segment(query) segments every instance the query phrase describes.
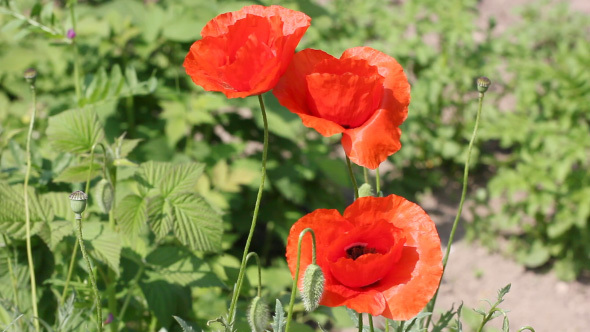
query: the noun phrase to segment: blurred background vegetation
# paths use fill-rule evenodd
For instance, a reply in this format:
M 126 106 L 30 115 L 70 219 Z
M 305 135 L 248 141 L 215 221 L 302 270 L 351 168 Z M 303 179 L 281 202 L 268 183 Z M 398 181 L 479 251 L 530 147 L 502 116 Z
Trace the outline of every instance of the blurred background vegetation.
M 394 56 L 405 69 L 413 88 L 408 120 L 402 126 L 402 150 L 390 158 L 382 168 L 383 193 L 395 193 L 414 200 L 427 191 L 447 200 L 458 201 L 458 184 L 476 112 L 475 78 L 484 74 L 494 82 L 486 97 L 470 192 L 475 219 L 465 225 L 468 237 L 509 255 L 529 268 L 551 267 L 560 278 L 571 281 L 590 267 L 590 84 L 590 17 L 571 11 L 567 5 L 542 1 L 520 9 L 518 23 L 499 33 L 494 20 L 479 21 L 478 0 L 423 0 L 401 1 L 366 0 L 280 1 L 284 7 L 300 10 L 312 17 L 312 24 L 298 48 L 320 48 L 338 57 L 346 48 L 367 45 Z M 138 164 L 149 161 L 183 162 L 194 161 L 206 165 L 195 189 L 223 217 L 223 254 L 193 253 L 210 267 L 208 282 L 189 284 L 167 279 L 163 282 L 174 291 L 165 297 L 156 297 L 148 290 L 149 276 L 139 279 L 141 291 L 134 293 L 126 319 L 128 330 L 141 329 L 144 320 L 156 326 L 172 327 L 172 314 L 195 321 L 201 327 L 224 312 L 249 226 L 259 178 L 262 126 L 256 98 L 227 100 L 222 94 L 206 92 L 194 85 L 181 66 L 191 43 L 200 37 L 200 30 L 213 16 L 254 3 L 269 5 L 273 1 L 145 0 L 80 1 L 75 7 L 78 57 L 83 84 L 78 96 L 74 84 L 75 47 L 64 35 L 73 25 L 66 1 L 2 1 L 0 14 L 0 180 L 13 184 L 22 183 L 25 168 L 24 148 L 31 111 L 30 91 L 22 75 L 25 68 L 36 67 L 39 112 L 35 132 L 32 184 L 38 193 L 71 192 L 86 178 L 72 173 L 75 156 L 55 150 L 45 134 L 51 118 L 71 108 L 91 109 L 98 115 L 109 144 L 124 133 L 138 145 L 126 158 Z M 291 278 L 284 260 L 284 246 L 290 226 L 303 215 L 317 208 L 343 208 L 353 199 L 338 137 L 325 138 L 302 126 L 298 117 L 283 109 L 269 92 L 266 96 L 271 134 L 267 185 L 253 249 L 260 254 L 264 265 L 265 298 L 287 301 Z M 63 244 L 50 249 L 41 241 L 33 242 L 41 286 L 62 274 L 74 239 L 67 235 Z M 123 248 L 117 291 L 134 286 L 137 266 Z M 134 166 L 119 167 L 117 202 L 132 189 Z M 341 311 L 323 308 L 312 317 L 322 323 L 347 325 Z M 22 287 L 28 287 L 23 240 L 12 243 L 20 254 Z M 10 298 L 8 270 L 0 269 L 0 298 Z M 41 310 L 51 317 L 53 292 L 44 290 Z M 247 285 L 242 294 L 253 295 L 255 290 Z M 3 317 L 9 317 L 6 302 Z M 300 307 L 300 322 L 306 319 Z M 254 269 L 248 271 L 254 282 Z

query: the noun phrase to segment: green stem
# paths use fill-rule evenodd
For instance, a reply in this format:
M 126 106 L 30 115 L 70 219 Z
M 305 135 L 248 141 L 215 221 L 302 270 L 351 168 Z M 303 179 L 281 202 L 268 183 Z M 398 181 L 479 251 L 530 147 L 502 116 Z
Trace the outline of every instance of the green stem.
M 389 320 L 387 319 L 385 319 L 385 326 L 384 330 L 385 332 L 389 332 L 389 328 L 390 328 Z
M 114 271 L 110 267 L 106 267 L 108 268 L 108 278 L 109 282 L 106 290 L 107 294 L 108 302 L 108 307 L 109 313 L 113 315 L 113 316 L 117 316 L 117 308 L 116 291 L 117 279 Z M 111 332 L 115 332 L 118 331 L 117 324 L 111 323 L 110 328 Z
M 81 93 L 80 78 L 81 72 L 79 64 L 79 57 L 77 45 L 76 38 L 72 38 L 72 46 L 74 53 L 74 82 L 76 94 L 76 100 L 78 106 L 81 99 Z M 74 7 L 77 1 L 73 0 L 69 4 L 70 11 L 70 15 L 72 22 L 72 28 L 77 34 L 77 27 L 76 22 L 75 11 Z
M 33 112 L 30 121 L 26 144 L 26 154 L 27 162 L 24 183 L 24 193 L 25 217 L 26 239 L 26 245 L 31 287 L 31 296 L 33 311 L 35 331 L 40 331 L 40 327 L 38 317 L 36 283 L 32 253 L 31 240 L 31 225 L 28 194 L 28 185 L 30 176 L 32 160 L 31 159 L 31 142 L 33 129 L 37 111 L 36 104 L 36 93 L 35 84 L 31 83 L 30 87 L 32 92 Z
M 54 29 L 44 25 L 38 22 L 19 13 L 6 8 L 0 7 L 0 13 L 10 15 L 14 17 L 23 21 L 25 21 L 29 24 L 38 28 L 52 35 L 53 36 L 62 36 L 59 32 Z
M 232 323 L 235 317 L 236 306 L 244 276 L 245 270 L 246 260 L 256 224 L 264 186 L 266 175 L 266 164 L 268 149 L 268 125 L 265 107 L 262 95 L 258 95 L 259 102 L 262 114 L 264 131 L 261 173 L 261 180 L 254 209 L 251 225 L 244 250 L 236 285 L 232 298 L 229 311 L 229 321 Z
M 381 191 L 380 179 L 380 175 L 379 168 L 378 168 L 374 171 L 376 171 L 376 192 L 377 196 L 379 196 Z
M 133 288 L 139 283 L 139 279 L 140 279 L 144 271 L 145 267 L 143 264 L 142 266 L 140 261 L 139 264 L 139 268 L 137 273 L 126 289 L 127 294 L 126 295 L 122 306 L 118 316 L 117 321 L 116 325 L 118 330 L 118 328 L 119 324 L 123 322 L 124 316 L 125 314 L 131 298 Z
M 77 237 L 72 251 L 68 272 L 65 283 L 60 300 L 60 307 L 64 303 L 67 292 L 73 271 L 76 255 L 77 257 L 78 239 Z M 85 193 L 89 192 L 90 185 L 91 175 L 93 171 L 94 157 L 96 145 L 95 143 L 91 148 L 89 169 L 87 174 L 87 178 L 85 186 Z M 104 152 L 104 146 L 101 145 Z M 105 156 L 105 164 L 106 162 L 106 154 Z
M 363 326 L 364 326 L 363 322 L 363 318 L 362 313 L 359 313 L 358 316 L 358 332 L 362 332 L 363 330 Z
M 82 224 L 81 220 L 82 218 L 81 214 L 76 214 L 76 221 L 78 233 L 77 234 L 81 252 L 86 262 L 89 272 L 89 276 L 94 294 L 95 300 L 96 309 L 97 323 L 98 331 L 102 332 L 102 312 L 100 294 L 98 293 L 98 289 L 96 283 L 90 260 L 87 254 L 83 240 L 82 231 Z
M 301 245 L 303 237 L 306 233 L 310 232 L 312 239 L 312 264 L 316 264 L 316 242 L 315 235 L 314 231 L 310 228 L 306 228 L 300 233 L 298 242 L 298 246 L 297 261 L 295 275 L 293 279 L 292 288 L 289 305 L 287 318 L 285 332 L 289 331 L 293 313 L 293 309 L 297 287 L 297 284 L 299 280 L 300 267 Z
M 534 328 L 530 326 L 524 326 L 526 327 L 522 327 L 516 332 L 521 332 L 525 330 L 529 330 L 531 332 L 535 332 Z
M 484 93 L 479 92 L 479 100 L 477 113 L 473 132 L 469 143 L 467 157 L 464 168 L 463 184 L 462 189 L 461 197 L 458 209 L 451 231 L 443 260 L 443 272 L 439 281 L 439 287 L 427 307 L 427 312 L 433 312 L 444 273 L 445 272 L 452 245 L 459 221 L 467 191 L 467 183 L 469 171 L 469 168 L 473 146 L 477 136 L 483 101 Z M 432 315 L 429 315 L 425 327 L 427 329 L 431 321 Z
M 60 300 L 60 308 L 62 304 L 63 305 L 69 285 L 73 271 L 73 266 L 74 268 L 75 261 L 77 254 L 78 243 L 78 239 L 76 236 L 74 247 L 72 251 L 68 272 L 65 283 Z
M 405 321 L 401 321 L 399 326 L 398 329 L 399 332 L 403 332 L 404 330 Z
M 369 322 L 370 332 L 374 332 L 373 320 L 372 317 L 373 319 L 372 315 L 369 314 L 368 317 Z
M 257 296 L 260 297 L 261 297 L 261 289 L 262 285 L 261 278 L 261 265 L 259 256 L 254 252 L 250 252 L 247 256 L 246 261 L 248 261 L 253 255 L 255 258 L 257 263 L 258 275 L 258 287 Z
M 363 174 L 365 183 L 368 183 L 369 185 L 369 180 L 368 169 L 365 167 L 363 167 Z
M 354 190 L 355 199 L 357 199 L 359 196 L 358 187 L 356 179 L 355 179 L 352 167 L 352 165 L 348 156 L 346 156 L 346 160 L 349 174 Z

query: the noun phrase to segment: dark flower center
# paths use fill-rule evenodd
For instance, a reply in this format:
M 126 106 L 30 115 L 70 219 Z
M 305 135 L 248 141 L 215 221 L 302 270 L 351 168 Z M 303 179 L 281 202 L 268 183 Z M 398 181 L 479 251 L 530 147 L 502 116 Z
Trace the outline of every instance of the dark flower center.
M 374 253 L 378 251 L 374 248 L 367 248 L 366 245 L 356 245 L 346 249 L 346 257 L 355 260 L 359 257 L 365 254 Z

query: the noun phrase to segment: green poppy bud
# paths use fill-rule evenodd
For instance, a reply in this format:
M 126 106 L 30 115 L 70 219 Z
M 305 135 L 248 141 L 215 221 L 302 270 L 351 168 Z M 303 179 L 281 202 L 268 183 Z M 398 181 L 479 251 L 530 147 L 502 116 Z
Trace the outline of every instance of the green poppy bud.
M 371 185 L 367 183 L 365 183 L 361 185 L 358 190 L 359 196 L 359 197 L 374 196 L 374 193 Z
M 103 179 L 98 182 L 94 198 L 98 204 L 100 208 L 104 213 L 108 213 L 111 209 L 112 205 L 114 192 L 112 186 L 107 180 Z
M 318 307 L 323 294 L 324 289 L 325 279 L 324 275 L 321 269 L 318 265 L 314 264 L 309 264 L 306 269 L 303 278 L 303 289 L 301 293 L 302 298 L 305 310 L 310 312 L 314 310 Z
M 82 191 L 76 191 L 71 194 L 70 194 L 69 198 L 71 202 L 71 208 L 76 215 L 80 214 L 85 210 L 86 206 L 86 202 L 88 198 L 88 195 Z
M 260 296 L 256 296 L 250 304 L 248 311 L 248 321 L 252 331 L 255 332 L 264 332 L 269 323 L 269 311 L 267 306 L 264 302 Z

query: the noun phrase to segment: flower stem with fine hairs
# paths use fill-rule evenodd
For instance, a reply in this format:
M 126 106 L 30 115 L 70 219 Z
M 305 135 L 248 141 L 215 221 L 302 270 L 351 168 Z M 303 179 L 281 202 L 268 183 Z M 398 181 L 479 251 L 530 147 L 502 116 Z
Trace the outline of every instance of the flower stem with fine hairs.
M 293 309 L 299 276 L 300 268 L 301 245 L 304 235 L 309 232 L 312 237 L 312 264 L 316 264 L 316 240 L 314 231 L 310 228 L 306 228 L 300 233 L 299 237 L 298 246 L 297 261 L 295 275 L 292 286 L 292 290 L 290 299 L 287 318 L 285 332 L 289 332 L 290 324 L 292 319 Z
M 457 228 L 460 218 L 467 191 L 467 182 L 468 178 L 470 161 L 474 143 L 476 139 L 478 130 L 482 107 L 484 94 L 485 90 L 483 91 L 480 90 L 477 114 L 472 135 L 468 147 L 467 157 L 464 168 L 463 184 L 462 189 L 461 197 L 458 209 L 451 231 L 443 260 L 443 269 L 437 290 L 427 307 L 427 312 L 433 312 L 437 297 L 447 264 L 451 248 Z M 428 328 L 433 315 L 429 315 L 426 322 L 425 328 Z
M 76 255 L 77 257 L 78 239 L 77 236 L 75 242 L 72 252 L 68 272 L 65 283 L 60 300 L 60 307 L 64 303 L 67 292 L 73 271 Z M 87 178 L 85 186 L 85 193 L 88 193 L 90 185 L 91 175 L 93 171 L 94 157 L 95 152 L 96 144 L 94 144 L 91 149 L 90 158 L 90 164 L 89 169 L 87 174 Z M 105 163 L 106 161 L 106 153 L 105 155 Z M 103 150 L 104 152 L 104 146 L 102 146 Z
M 258 283 L 257 296 L 260 297 L 261 297 L 261 289 L 262 285 L 261 278 L 261 265 L 259 256 L 254 252 L 250 252 L 247 256 L 246 261 L 248 261 L 252 256 L 255 257 L 257 265 L 258 275 Z
M 28 194 L 28 186 L 31 170 L 31 146 L 32 134 L 37 111 L 36 104 L 36 91 L 35 82 L 36 72 L 32 72 L 31 75 L 32 79 L 27 78 L 27 74 L 25 71 L 25 77 L 30 83 L 30 87 L 32 94 L 33 112 L 30 121 L 26 144 L 26 155 L 27 161 L 24 182 L 23 194 L 25 211 L 26 246 L 29 270 L 31 289 L 31 297 L 34 320 L 34 326 L 36 331 L 40 331 L 40 327 L 38 318 L 37 299 L 35 274 L 32 254 L 31 239 L 31 225 Z
M 255 205 L 250 229 L 244 250 L 239 272 L 234 293 L 233 293 L 229 311 L 229 321 L 231 322 L 234 320 L 237 302 L 239 295 L 245 272 L 245 267 L 249 250 L 257 220 L 260 205 L 266 176 L 266 164 L 268 149 L 268 125 L 265 107 L 262 95 L 258 95 L 259 103 L 261 108 L 264 131 L 261 174 L 261 180 Z
M 81 214 L 76 214 L 76 220 L 78 243 L 79 243 L 83 258 L 85 259 L 89 272 L 89 276 L 94 294 L 96 307 L 97 323 L 98 331 L 102 332 L 102 314 L 101 301 L 96 282 L 90 261 L 84 245 L 82 234 L 82 218 Z
M 352 165 L 348 156 L 346 156 L 346 160 L 349 174 L 354 190 L 355 199 L 357 199 L 359 196 L 358 187 L 356 179 L 353 172 Z

